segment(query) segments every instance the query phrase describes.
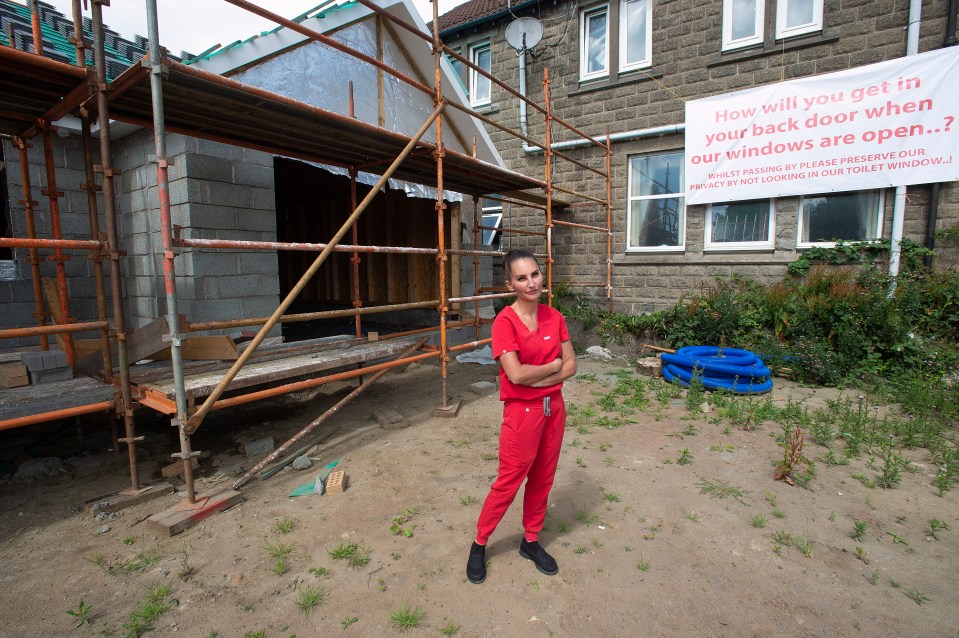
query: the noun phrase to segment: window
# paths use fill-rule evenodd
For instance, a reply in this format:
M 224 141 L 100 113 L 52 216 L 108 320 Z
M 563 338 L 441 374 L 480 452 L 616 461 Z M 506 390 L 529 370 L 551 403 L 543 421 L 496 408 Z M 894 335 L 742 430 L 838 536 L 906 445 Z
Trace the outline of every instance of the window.
M 627 223 L 627 251 L 671 251 L 682 250 L 684 246 L 685 205 L 684 190 L 684 152 L 673 152 L 662 154 L 630 158 Z
M 485 227 L 482 231 L 482 244 L 485 246 L 491 246 L 499 248 L 501 241 L 501 234 L 499 230 L 488 230 L 488 228 L 502 228 L 503 206 L 501 202 L 494 200 L 484 198 L 481 203 L 482 219 L 481 225 Z
M 652 22 L 650 18 L 650 0 L 623 0 L 620 7 L 621 14 L 620 21 L 619 48 L 620 52 L 619 71 L 626 71 L 650 66 L 651 58 Z
M 582 32 L 580 58 L 581 62 L 581 79 L 590 79 L 607 75 L 609 63 L 608 14 L 608 8 L 604 7 L 586 12 L 582 14 Z
M 580 80 L 589 80 L 608 77 L 614 79 L 618 73 L 649 67 L 651 62 L 652 21 L 651 16 L 651 0 L 620 0 L 615 3 L 587 9 L 580 14 Z M 617 68 L 612 70 L 610 60 L 618 60 Z M 610 26 L 619 24 L 617 29 Z
M 728 50 L 763 43 L 763 33 L 765 0 L 724 0 L 723 13 L 723 49 Z
M 823 19 L 823 0 L 779 0 L 777 9 L 776 38 L 780 39 L 821 30 Z
M 764 43 L 765 36 L 766 11 L 775 12 L 775 34 L 769 34 L 770 39 L 780 40 L 822 30 L 823 26 L 823 0 L 723 0 L 723 50 L 730 50 Z
M 704 250 L 733 250 L 770 249 L 774 247 L 774 200 L 758 200 L 734 202 L 711 205 L 707 210 Z
M 472 106 L 479 106 L 491 104 L 491 83 L 490 79 L 478 73 L 474 69 L 470 69 L 469 93 Z M 491 71 L 491 55 L 489 42 L 484 42 L 470 47 L 470 61 L 475 65 L 488 73 Z
M 836 240 L 851 241 L 860 241 L 880 238 L 882 223 L 882 215 L 883 195 L 881 191 L 874 190 L 845 193 L 817 195 L 803 197 L 800 202 L 798 244 L 799 248 L 817 245 L 831 246 Z

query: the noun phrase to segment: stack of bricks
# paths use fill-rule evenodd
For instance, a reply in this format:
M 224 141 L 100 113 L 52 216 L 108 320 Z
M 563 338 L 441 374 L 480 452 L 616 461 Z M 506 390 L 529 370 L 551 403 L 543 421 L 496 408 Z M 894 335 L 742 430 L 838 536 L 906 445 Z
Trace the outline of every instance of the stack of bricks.
M 62 350 L 55 350 L 28 352 L 22 353 L 21 361 L 29 373 L 30 383 L 34 385 L 53 382 L 68 380 L 73 378 L 73 370 L 68 366 L 66 355 Z
M 0 387 L 9 388 L 14 388 L 29 385 L 29 379 L 26 366 L 20 363 L 8 363 L 0 365 Z

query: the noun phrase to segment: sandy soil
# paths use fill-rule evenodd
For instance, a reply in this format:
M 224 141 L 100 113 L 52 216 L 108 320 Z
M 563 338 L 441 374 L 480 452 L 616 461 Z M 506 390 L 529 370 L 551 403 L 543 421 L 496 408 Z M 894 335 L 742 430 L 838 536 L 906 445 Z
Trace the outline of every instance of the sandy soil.
M 126 510 L 114 520 L 99 522 L 76 511 L 85 499 L 125 487 L 127 480 L 116 468 L 98 476 L 0 484 L 0 634 L 10 636 L 123 636 L 133 608 L 148 590 L 169 581 L 175 606 L 158 617 L 152 636 L 399 636 L 390 614 L 404 605 L 426 612 L 421 626 L 406 633 L 427 636 L 458 626 L 457 636 L 956 636 L 958 627 L 959 489 L 938 497 L 927 452 L 908 452 L 918 471 L 905 474 L 898 490 L 868 489 L 849 474 L 871 474 L 864 457 L 847 466 L 819 466 L 808 490 L 772 480 L 773 465 L 783 455 L 774 438 L 781 428 L 770 422 L 751 432 L 727 427 L 714 413 L 690 412 L 681 396 L 627 415 L 633 422 L 619 428 L 568 428 L 542 542 L 559 561 L 560 574 L 546 577 L 516 553 L 521 534 L 519 504 L 515 504 L 489 543 L 489 579 L 479 587 L 465 581 L 465 561 L 481 502 L 496 471 L 495 452 L 501 405 L 496 396 L 479 397 L 468 390 L 472 382 L 496 378 L 493 366 L 452 364 L 450 391 L 466 401 L 455 419 L 431 418 L 438 396 L 436 367 L 424 366 L 389 375 L 325 426 L 341 428 L 313 453 L 322 464 L 338 458 L 351 483 L 345 494 L 288 498 L 291 489 L 312 479 L 316 469 L 285 472 L 243 488 L 246 501 L 170 539 L 153 535 L 143 520 L 178 500 L 174 495 Z M 282 440 L 338 398 L 324 394 L 299 403 L 289 399 L 213 415 L 194 439 L 195 448 L 214 452 L 199 468 L 207 484 L 221 467 L 241 459 L 235 440 L 271 434 Z M 580 375 L 567 383 L 566 401 L 598 411 L 598 397 L 610 391 L 612 374 L 626 363 L 580 360 Z M 70 428 L 57 440 L 46 430 L 4 436 L 4 454 L 50 454 L 73 438 Z M 840 392 L 778 381 L 772 399 L 780 406 L 790 397 L 816 407 Z M 168 424 L 141 421 L 156 458 L 173 451 L 174 438 Z M 384 431 L 370 419 L 371 411 L 392 406 L 412 422 L 409 428 Z M 328 552 L 351 541 L 370 556 L 368 564 L 354 569 Z M 301 591 L 322 586 L 326 597 L 307 616 L 295 605 Z M 293 545 L 285 573 L 277 575 L 265 544 Z M 776 549 L 772 536 L 779 532 L 812 542 L 810 557 L 790 545 Z M 74 630 L 69 611 L 81 601 L 93 607 L 89 623 Z M 742 490 L 742 496 L 717 499 L 701 489 L 721 482 Z M 390 533 L 391 521 L 411 509 L 411 538 Z M 142 571 L 120 572 L 138 553 L 160 557 Z M 950 525 L 936 540 L 925 532 L 933 516 Z M 103 444 L 103 427 L 85 433 L 85 449 Z M 862 541 L 849 538 L 854 518 L 868 524 Z M 807 456 L 821 458 L 826 449 L 807 442 Z M 684 448 L 694 457 L 687 466 L 675 463 Z M 287 516 L 293 530 L 282 534 L 276 524 Z M 751 518 L 764 513 L 765 528 L 753 527 Z M 193 573 L 182 579 L 184 555 Z M 862 547 L 869 564 L 857 559 L 856 546 Z M 109 470 L 112 454 L 98 457 Z M 922 606 L 906 594 L 921 593 Z

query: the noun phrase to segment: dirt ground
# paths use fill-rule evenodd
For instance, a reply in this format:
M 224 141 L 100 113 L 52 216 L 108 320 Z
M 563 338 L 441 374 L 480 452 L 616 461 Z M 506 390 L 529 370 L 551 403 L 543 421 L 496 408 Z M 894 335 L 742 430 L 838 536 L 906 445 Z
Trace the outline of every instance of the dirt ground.
M 310 470 L 284 472 L 242 488 L 246 501 L 172 538 L 155 536 L 143 519 L 179 501 L 175 494 L 126 510 L 113 520 L 98 521 L 77 511 L 82 501 L 126 487 L 128 480 L 105 449 L 86 459 L 87 477 L 65 475 L 22 483 L 0 481 L 0 634 L 10 636 L 123 636 L 137 602 L 159 584 L 170 583 L 174 606 L 160 616 L 151 635 L 209 637 L 400 636 L 389 617 L 403 606 L 425 611 L 421 624 L 406 634 L 473 636 L 956 636 L 959 625 L 959 489 L 938 497 L 927 452 L 908 452 L 917 472 L 905 473 L 899 489 L 869 489 L 849 475 L 870 472 L 865 457 L 835 468 L 821 463 L 807 490 L 771 480 L 782 451 L 773 437 L 781 428 L 770 422 L 753 431 L 725 427 L 714 411 L 691 413 L 681 395 L 627 415 L 632 422 L 618 428 L 568 428 L 542 540 L 561 566 L 558 576 L 544 576 L 516 553 L 521 536 L 520 503 L 515 503 L 489 543 L 489 579 L 478 587 L 465 580 L 465 563 L 479 509 L 494 476 L 501 404 L 496 395 L 481 397 L 468 390 L 474 381 L 495 381 L 495 366 L 453 363 L 449 377 L 451 394 L 465 400 L 455 419 L 430 416 L 439 399 L 437 368 L 425 364 L 389 375 L 323 427 L 339 429 L 312 454 L 317 461 Z M 238 451 L 236 441 L 270 434 L 282 441 L 343 394 L 288 399 L 214 414 L 194 438 L 195 448 L 212 452 L 199 469 L 203 489 L 230 463 L 254 464 Z M 86 449 L 108 442 L 105 428 L 86 428 L 81 446 L 71 430 L 4 433 L 3 457 L 52 455 L 65 446 Z M 594 409 L 626 362 L 580 359 L 579 375 L 565 384 L 566 402 Z M 292 489 L 313 479 L 319 466 L 337 459 L 350 478 L 346 493 L 288 498 Z M 790 397 L 812 408 L 839 394 L 838 390 L 809 388 L 779 379 L 772 399 L 780 406 Z M 175 437 L 167 424 L 140 419 L 155 460 L 174 450 Z M 372 410 L 386 406 L 396 409 L 412 423 L 405 429 L 383 430 L 371 418 Z M 370 562 L 353 568 L 329 552 L 352 542 Z M 284 573 L 277 575 L 266 544 L 292 546 Z M 306 616 L 295 603 L 304 591 L 321 587 L 325 597 Z M 89 623 L 77 628 L 67 610 L 77 610 L 80 601 L 92 606 Z M 811 552 L 774 543 L 777 534 L 811 542 Z M 721 499 L 703 489 L 725 485 L 742 493 Z M 389 529 L 406 512 L 410 538 Z M 867 523 L 863 540 L 850 539 L 854 519 Z M 945 522 L 951 529 L 928 534 L 930 518 Z M 807 456 L 821 458 L 827 450 L 807 441 Z M 288 516 L 293 529 L 283 534 L 277 525 Z M 751 523 L 759 513 L 767 520 L 761 529 Z M 692 462 L 677 464 L 684 448 Z M 868 564 L 856 556 L 860 546 Z

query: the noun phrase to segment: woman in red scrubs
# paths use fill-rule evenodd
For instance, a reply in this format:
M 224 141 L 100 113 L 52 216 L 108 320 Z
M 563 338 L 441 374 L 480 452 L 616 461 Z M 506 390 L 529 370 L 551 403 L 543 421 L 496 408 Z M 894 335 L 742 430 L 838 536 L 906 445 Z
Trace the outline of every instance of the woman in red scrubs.
M 482 583 L 486 577 L 485 547 L 489 538 L 511 504 L 521 484 L 526 480 L 523 504 L 524 536 L 519 548 L 520 555 L 533 562 L 540 572 L 551 576 L 559 572 L 556 562 L 538 543 L 538 533 L 543 528 L 549 492 L 553 483 L 565 426 L 566 412 L 561 391 L 563 381 L 576 373 L 576 359 L 564 317 L 556 310 L 538 302 L 544 281 L 537 259 L 530 252 L 513 250 L 504 257 L 507 288 L 516 293 L 516 301 L 498 314 L 492 326 L 492 350 L 500 365 L 500 397 L 504 402 L 504 413 L 500 436 L 498 475 L 485 501 L 477 525 L 477 534 L 468 558 L 467 577 L 471 583 Z

